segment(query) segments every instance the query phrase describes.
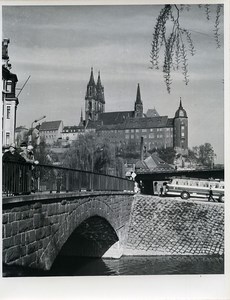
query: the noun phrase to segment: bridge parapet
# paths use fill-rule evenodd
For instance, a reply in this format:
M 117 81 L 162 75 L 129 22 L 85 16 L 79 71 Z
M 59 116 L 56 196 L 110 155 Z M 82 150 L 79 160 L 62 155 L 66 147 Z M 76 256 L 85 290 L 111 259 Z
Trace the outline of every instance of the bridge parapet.
M 104 255 L 118 257 L 122 255 L 127 233 L 133 197 L 133 193 L 123 192 L 98 192 L 78 193 L 45 194 L 38 194 L 26 196 L 10 197 L 3 199 L 3 263 L 25 266 L 47 270 L 51 267 L 58 253 L 63 249 L 68 252 L 72 249 L 70 254 L 93 256 L 103 256 Z M 67 240 L 71 241 L 69 247 Z
M 2 186 L 3 196 L 24 195 L 29 194 L 32 192 L 50 192 L 57 191 L 55 192 L 86 191 L 134 191 L 134 182 L 125 178 L 110 175 L 63 167 L 60 166 L 46 165 L 39 164 L 39 165 L 24 163 L 5 161 L 3 161 L 2 178 Z

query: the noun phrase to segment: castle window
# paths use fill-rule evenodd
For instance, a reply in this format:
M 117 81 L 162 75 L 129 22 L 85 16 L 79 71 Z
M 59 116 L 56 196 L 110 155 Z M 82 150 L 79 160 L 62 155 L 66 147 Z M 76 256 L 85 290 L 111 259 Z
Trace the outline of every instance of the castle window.
M 131 138 L 132 139 L 134 139 L 134 135 L 132 133 Z
M 134 129 L 131 129 L 132 134 L 134 131 Z
M 125 133 L 129 133 L 130 132 L 128 128 L 127 130 L 126 128 Z
M 7 106 L 7 119 L 10 119 L 10 106 Z
M 136 129 L 137 134 L 139 131 L 139 129 Z
M 142 129 L 142 132 L 147 132 L 147 129 Z
M 129 135 L 127 133 L 125 136 L 126 139 L 129 139 Z
M 184 137 L 185 136 L 184 132 L 181 132 L 181 137 Z

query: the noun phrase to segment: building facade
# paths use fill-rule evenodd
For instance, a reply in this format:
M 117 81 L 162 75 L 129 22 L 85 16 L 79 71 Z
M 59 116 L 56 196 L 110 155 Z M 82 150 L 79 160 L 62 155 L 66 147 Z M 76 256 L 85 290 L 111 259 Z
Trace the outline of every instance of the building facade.
M 10 72 L 11 68 L 11 64 L 9 63 L 8 48 L 10 41 L 9 39 L 3 39 L 2 44 L 2 83 L 3 87 L 2 92 L 2 147 L 5 148 L 9 147 L 10 144 L 15 142 L 16 115 L 18 103 L 18 99 L 16 95 L 16 85 L 18 80 L 16 75 Z

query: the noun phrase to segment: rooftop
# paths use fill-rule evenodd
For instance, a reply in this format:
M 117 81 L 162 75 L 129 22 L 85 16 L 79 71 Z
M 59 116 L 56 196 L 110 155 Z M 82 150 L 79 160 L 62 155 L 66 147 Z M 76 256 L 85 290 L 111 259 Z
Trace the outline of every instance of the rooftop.
M 56 121 L 53 121 L 43 122 L 40 127 L 40 131 L 45 131 L 58 130 L 60 126 L 62 123 L 62 121 L 60 120 Z

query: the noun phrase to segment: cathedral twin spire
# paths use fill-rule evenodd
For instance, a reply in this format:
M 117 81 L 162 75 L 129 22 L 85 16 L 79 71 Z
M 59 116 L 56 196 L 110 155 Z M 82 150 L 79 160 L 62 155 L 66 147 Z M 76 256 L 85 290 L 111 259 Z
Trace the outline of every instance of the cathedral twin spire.
M 89 82 L 87 86 L 87 90 L 85 99 L 91 98 L 104 104 L 105 103 L 104 96 L 104 88 L 101 83 L 100 72 L 99 70 L 98 75 L 97 84 L 95 84 L 94 76 L 93 72 L 93 68 L 91 68 L 91 71 L 90 78 Z

